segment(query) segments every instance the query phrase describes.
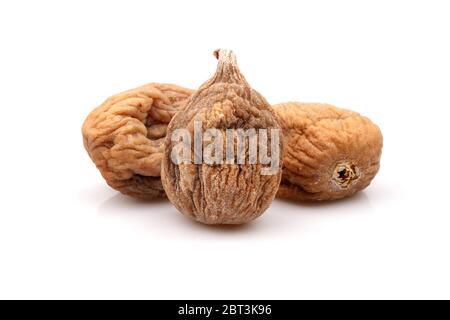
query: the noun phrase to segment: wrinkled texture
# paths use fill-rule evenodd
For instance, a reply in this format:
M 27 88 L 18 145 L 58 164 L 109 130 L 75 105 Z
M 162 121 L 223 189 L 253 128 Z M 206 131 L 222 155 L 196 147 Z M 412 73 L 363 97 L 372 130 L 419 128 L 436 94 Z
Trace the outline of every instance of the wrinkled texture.
M 272 106 L 278 115 L 285 139 L 285 150 L 283 158 L 283 176 L 277 196 L 297 200 L 315 201 L 339 199 L 350 196 L 359 191 L 366 188 L 379 170 L 383 139 L 380 129 L 367 118 L 348 110 L 342 109 L 326 104 L 290 102 Z
M 175 113 L 186 101 L 193 91 L 175 85 L 151 83 L 110 97 L 104 103 L 89 114 L 82 127 L 83 141 L 86 150 L 108 184 L 113 188 L 127 195 L 143 199 L 149 199 L 166 196 L 160 180 L 160 172 L 164 138 L 168 124 Z
M 281 150 L 279 156 L 280 164 L 276 174 L 270 175 L 261 175 L 262 164 L 196 164 L 192 163 L 175 165 L 171 160 L 171 154 L 174 143 L 170 140 L 171 135 L 177 128 L 187 128 L 193 138 L 193 131 L 194 121 L 201 121 L 203 130 L 210 128 L 217 128 L 225 135 L 225 129 L 247 129 L 252 128 L 279 129 L 279 125 L 271 108 L 264 98 L 250 87 L 238 69 L 234 56 L 231 52 L 224 50 L 216 51 L 216 56 L 219 60 L 216 74 L 208 81 L 190 98 L 188 103 L 173 118 L 168 128 L 162 167 L 162 180 L 164 188 L 170 201 L 184 214 L 200 222 L 208 224 L 241 224 L 254 219 L 262 214 L 268 207 L 272 201 L 278 188 L 281 176 Z M 193 146 L 192 157 L 194 157 Z

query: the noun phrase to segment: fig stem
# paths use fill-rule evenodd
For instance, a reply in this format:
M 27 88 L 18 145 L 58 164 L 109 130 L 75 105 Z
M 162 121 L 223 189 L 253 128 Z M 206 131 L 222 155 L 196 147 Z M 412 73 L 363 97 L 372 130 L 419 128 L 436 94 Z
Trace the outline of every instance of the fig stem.
M 225 61 L 232 64 L 237 65 L 236 57 L 233 51 L 228 49 L 218 49 L 213 52 L 214 56 L 220 61 Z
M 249 86 L 248 85 L 247 81 L 241 73 L 237 64 L 236 56 L 232 50 L 226 49 L 216 49 L 213 53 L 218 61 L 217 69 L 215 74 L 211 80 L 211 83 L 235 83 Z

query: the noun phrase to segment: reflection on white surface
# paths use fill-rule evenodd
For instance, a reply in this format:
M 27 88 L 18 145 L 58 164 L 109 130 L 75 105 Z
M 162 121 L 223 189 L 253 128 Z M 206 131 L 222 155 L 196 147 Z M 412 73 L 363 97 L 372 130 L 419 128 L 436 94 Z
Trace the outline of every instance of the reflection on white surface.
M 118 193 L 101 203 L 97 212 L 97 217 L 103 221 L 108 221 L 112 224 L 125 225 L 130 228 L 135 228 L 141 232 L 148 232 L 150 237 L 158 233 L 164 238 L 174 239 L 187 236 L 195 238 L 204 235 L 208 235 L 209 239 L 229 234 L 246 239 L 260 236 L 268 239 L 272 236 L 286 236 L 290 234 L 296 234 L 308 226 L 308 221 L 312 221 L 330 216 L 337 217 L 341 215 L 347 216 L 351 215 L 355 216 L 368 214 L 372 212 L 370 202 L 365 192 L 361 192 L 352 197 L 332 202 L 310 203 L 299 202 L 280 199 L 276 199 L 265 213 L 257 219 L 249 223 L 241 225 L 206 225 L 195 221 L 181 214 L 167 199 L 141 200 L 128 197 Z

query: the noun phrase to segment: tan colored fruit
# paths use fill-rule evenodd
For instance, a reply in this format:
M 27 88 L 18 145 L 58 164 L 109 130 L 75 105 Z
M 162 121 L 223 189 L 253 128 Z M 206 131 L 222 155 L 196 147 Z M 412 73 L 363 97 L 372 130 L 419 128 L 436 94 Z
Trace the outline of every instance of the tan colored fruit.
M 338 199 L 350 196 L 359 191 L 366 188 L 379 170 L 383 139 L 380 129 L 371 121 L 355 112 L 337 108 L 327 104 L 290 102 L 272 106 L 279 117 L 285 139 L 285 151 L 283 159 L 283 177 L 277 196 L 297 200 L 309 200 L 314 201 Z
M 168 128 L 162 167 L 162 180 L 164 188 L 170 201 L 184 214 L 198 221 L 208 224 L 241 224 L 257 218 L 266 210 L 272 201 L 278 188 L 281 176 L 281 149 L 276 160 L 278 164 L 276 173 L 271 175 L 262 175 L 262 169 L 266 166 L 259 162 L 255 164 L 244 163 L 218 164 L 194 163 L 195 151 L 194 146 L 190 150 L 192 163 L 173 164 L 171 157 L 175 144 L 172 140 L 172 135 L 176 129 L 187 129 L 194 138 L 194 121 L 201 122 L 203 132 L 211 128 L 218 129 L 221 134 L 226 135 L 226 129 L 279 129 L 279 125 L 272 109 L 262 96 L 251 88 L 239 70 L 233 52 L 226 50 L 219 50 L 214 53 L 218 59 L 218 66 L 215 75 L 203 85 L 199 89 L 189 100 L 187 104 L 173 118 Z M 269 143 L 275 141 L 278 149 L 282 148 L 282 136 L 277 143 L 269 134 Z M 227 139 L 226 143 L 234 143 L 233 139 Z M 210 144 L 203 141 L 203 148 Z M 248 149 L 246 149 L 246 159 L 248 159 Z
M 143 199 L 149 199 L 165 196 L 160 179 L 160 170 L 164 139 L 166 132 L 167 125 L 177 110 L 182 106 L 193 91 L 176 85 L 151 83 L 110 97 L 104 103 L 89 114 L 82 127 L 83 141 L 86 150 L 108 184 L 113 188 L 127 195 Z

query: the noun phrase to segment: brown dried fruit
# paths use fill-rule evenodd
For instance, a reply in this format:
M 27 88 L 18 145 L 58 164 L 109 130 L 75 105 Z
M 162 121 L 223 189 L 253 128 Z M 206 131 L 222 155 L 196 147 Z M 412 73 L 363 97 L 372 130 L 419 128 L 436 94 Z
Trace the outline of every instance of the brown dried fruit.
M 291 102 L 272 106 L 279 117 L 285 139 L 285 151 L 283 159 L 283 176 L 277 196 L 291 199 L 317 201 L 338 199 L 350 196 L 368 186 L 378 171 L 382 148 L 383 139 L 380 129 L 367 118 L 349 110 L 341 109 L 325 104 Z
M 166 196 L 160 180 L 160 169 L 163 150 L 163 144 L 168 124 L 175 113 L 186 101 L 193 91 L 176 85 L 151 83 L 110 97 L 104 103 L 89 114 L 82 127 L 83 140 L 86 150 L 108 184 L 113 188 L 127 195 L 143 199 L 149 199 Z
M 185 128 L 191 137 L 194 136 L 195 122 L 201 121 L 203 133 L 210 128 L 216 128 L 222 136 L 226 136 L 226 129 L 275 129 L 269 132 L 280 132 L 276 116 L 264 98 L 250 87 L 237 66 L 234 54 L 227 50 L 217 50 L 214 55 L 219 59 L 216 73 L 210 80 L 203 84 L 182 109 L 174 117 L 168 126 L 161 176 L 164 188 L 170 201 L 184 214 L 203 223 L 210 224 L 239 224 L 247 222 L 261 215 L 268 207 L 272 201 L 278 188 L 281 176 L 281 160 L 282 136 L 278 141 L 269 134 L 268 145 L 273 142 L 278 150 L 276 173 L 271 175 L 262 175 L 262 171 L 265 167 L 260 161 L 255 164 L 249 164 L 249 147 L 244 148 L 246 162 L 242 164 L 229 164 L 220 155 L 221 164 L 195 163 L 195 156 L 200 153 L 190 144 L 188 163 L 174 164 L 171 158 L 172 150 L 176 147 L 171 137 L 176 129 Z M 236 142 L 236 134 L 226 140 L 234 149 Z M 204 150 L 208 145 L 204 140 L 202 146 Z M 225 146 L 225 138 L 219 145 Z

